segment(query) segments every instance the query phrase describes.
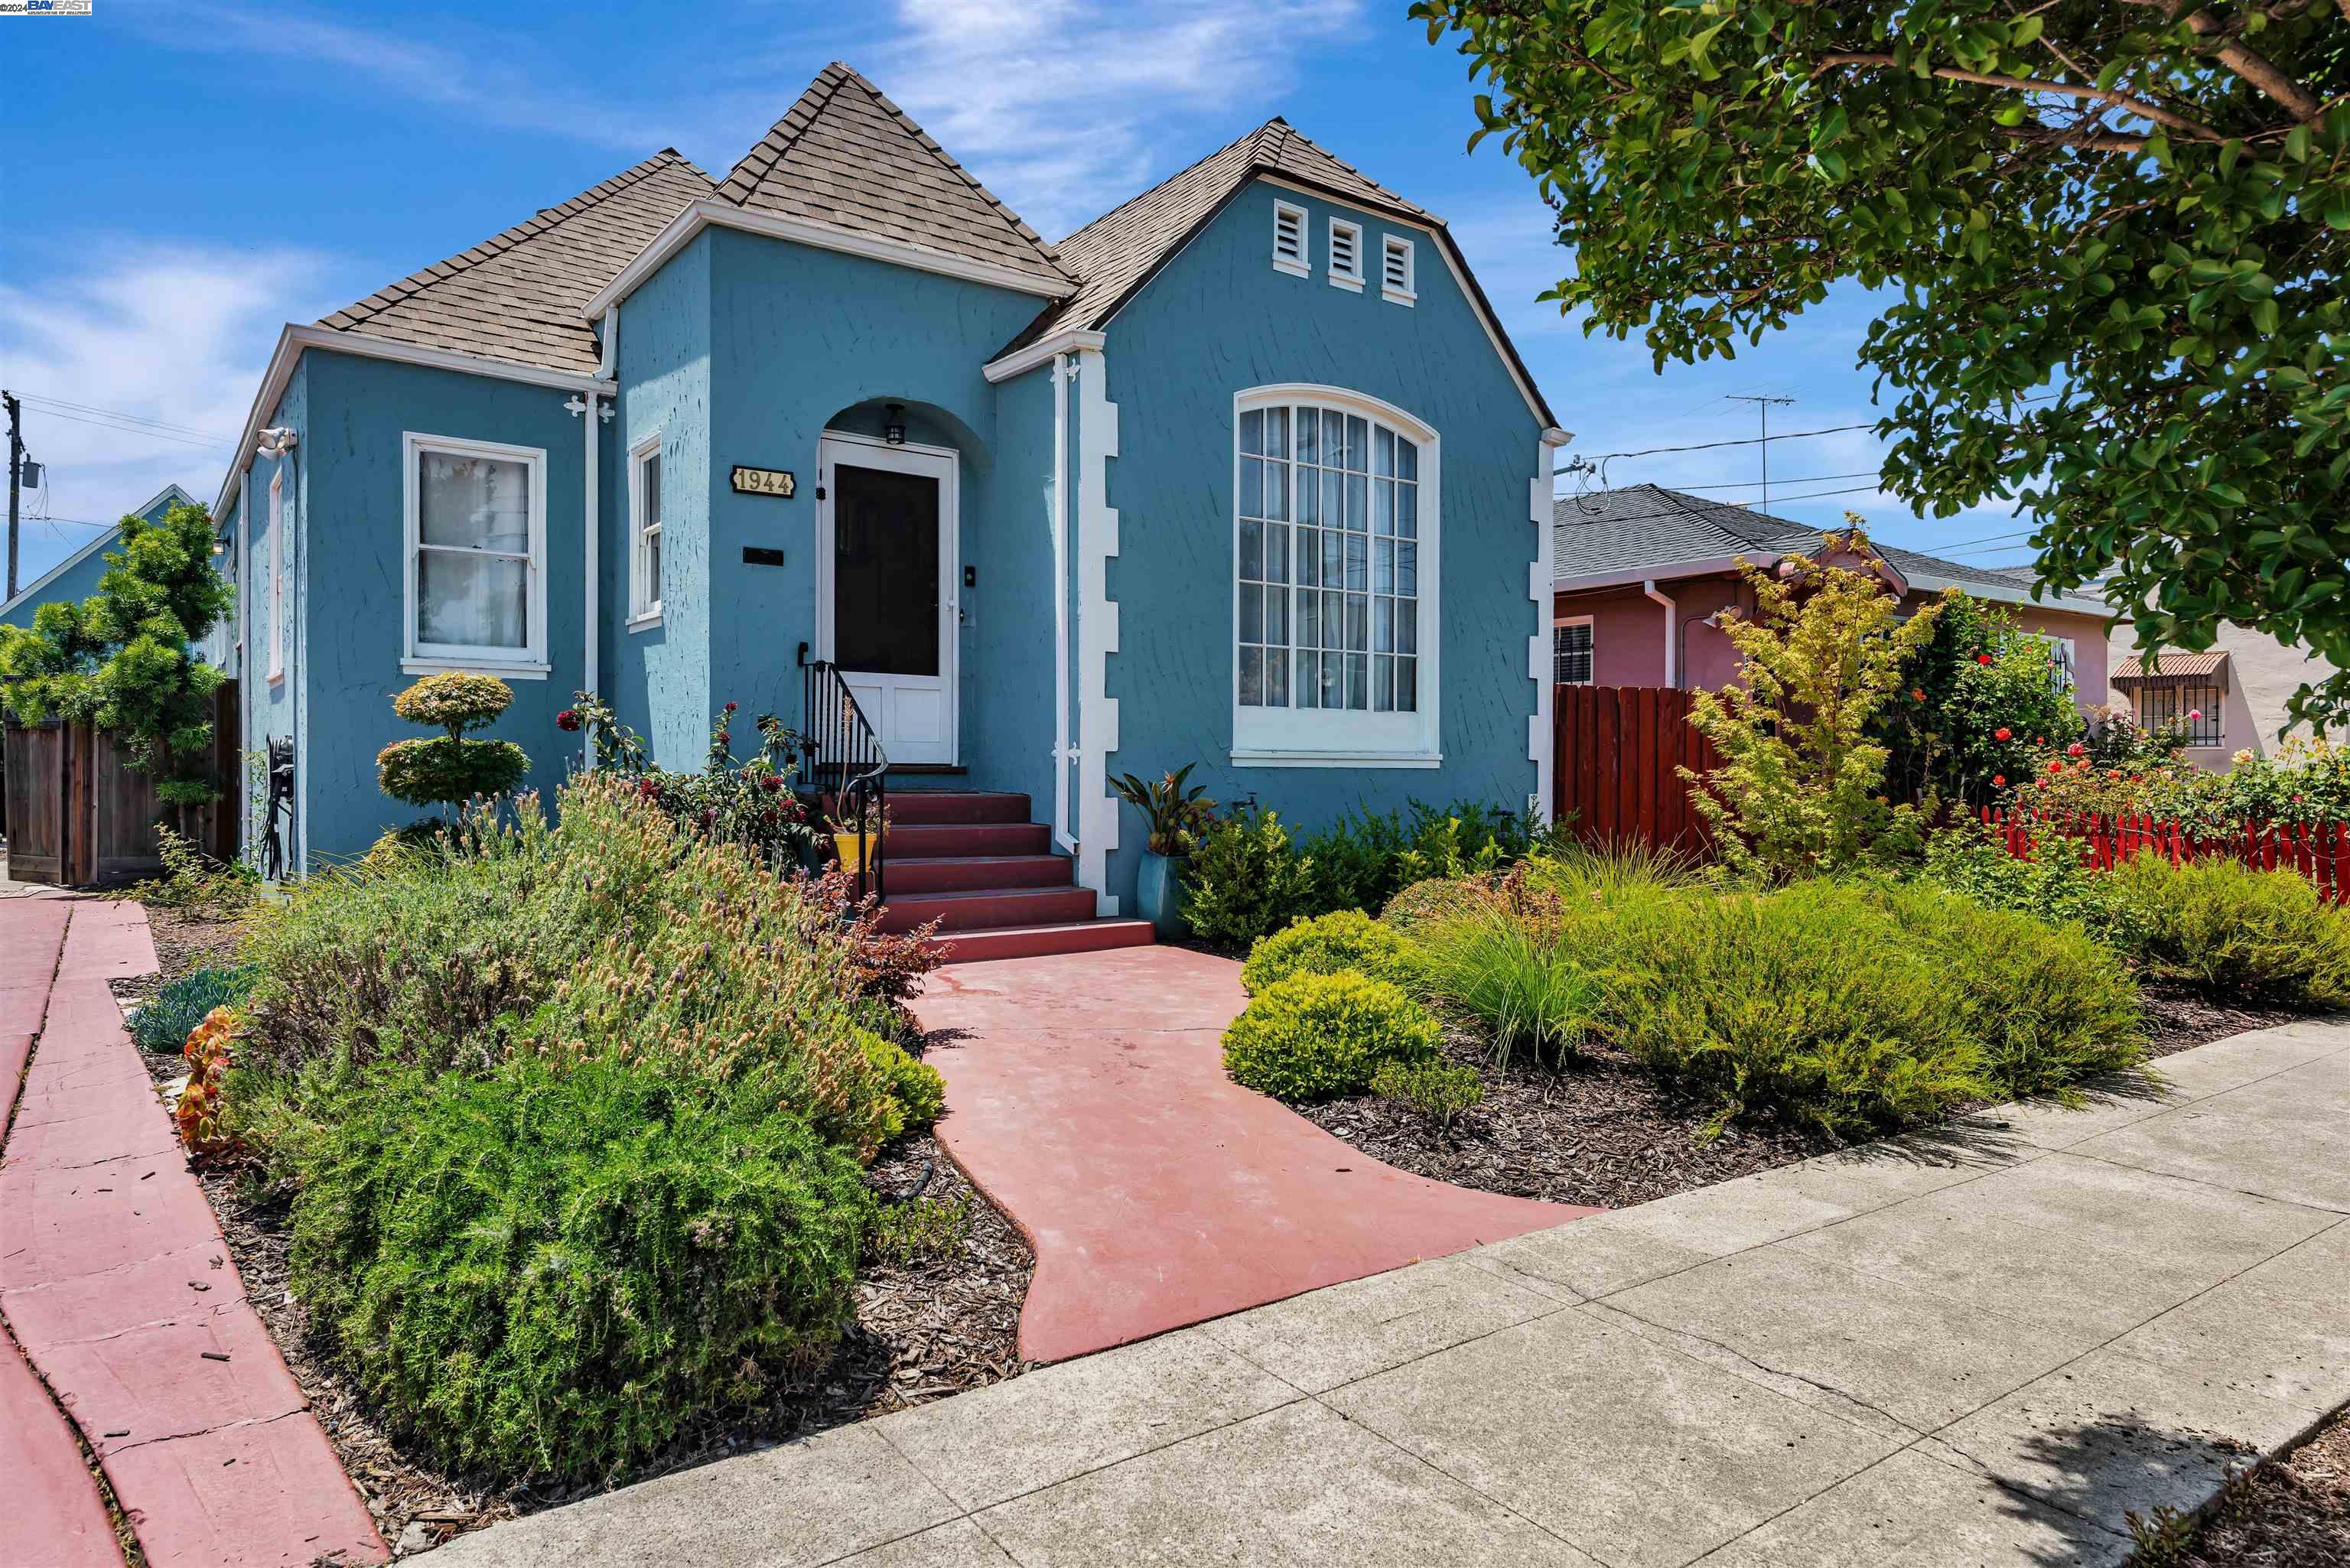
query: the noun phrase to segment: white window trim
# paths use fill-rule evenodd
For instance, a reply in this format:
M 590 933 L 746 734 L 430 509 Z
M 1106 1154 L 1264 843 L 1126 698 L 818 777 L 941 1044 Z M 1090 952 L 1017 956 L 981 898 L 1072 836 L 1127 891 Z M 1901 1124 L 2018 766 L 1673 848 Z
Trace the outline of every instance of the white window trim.
M 546 450 L 414 431 L 402 432 L 403 493 L 403 673 L 428 674 L 458 671 L 490 673 L 515 679 L 546 679 L 552 669 L 547 659 L 546 574 Z M 426 452 L 525 462 L 530 468 L 529 545 L 525 573 L 528 645 L 520 649 L 498 650 L 421 642 L 417 638 L 418 566 L 421 529 L 420 456 Z
M 1328 280 L 1332 286 L 1359 294 L 1364 288 L 1363 258 L 1364 228 L 1361 224 L 1335 217 L 1327 221 L 1327 238 Z M 1342 266 L 1339 243 L 1342 233 L 1352 241 L 1352 266 Z
M 663 605 L 658 597 L 647 599 L 645 576 L 646 556 L 643 535 L 644 488 L 647 458 L 660 455 L 662 433 L 657 430 L 629 448 L 629 615 L 625 623 L 627 631 L 637 632 L 662 624 Z M 661 527 L 664 544 L 666 515 L 663 512 Z
M 282 681 L 285 672 L 286 618 L 284 611 L 284 470 L 282 464 L 272 479 L 269 490 L 269 549 L 270 569 L 269 599 L 271 618 L 267 679 L 273 684 Z
M 1282 383 L 1246 389 L 1234 394 L 1231 431 L 1230 544 L 1225 567 L 1231 595 L 1225 650 L 1232 664 L 1229 697 L 1232 723 L 1232 766 L 1238 767 L 1427 768 L 1440 766 L 1441 617 L 1442 470 L 1440 436 L 1433 428 L 1406 410 L 1349 389 L 1310 383 Z M 1333 406 L 1388 425 L 1419 446 L 1419 614 L 1418 690 L 1419 711 L 1411 715 L 1344 711 L 1339 722 L 1367 730 L 1367 720 L 1388 720 L 1388 735 L 1354 746 L 1317 744 L 1328 728 L 1329 710 L 1243 708 L 1240 701 L 1240 416 L 1248 410 L 1300 403 Z M 1397 743 L 1394 721 L 1417 718 L 1417 732 L 1409 742 Z
M 1381 263 L 1382 297 L 1386 302 L 1410 306 L 1416 302 L 1416 246 L 1415 242 L 1399 235 L 1388 234 L 1381 237 Z M 1387 261 L 1391 254 L 1400 254 L 1403 264 L 1403 283 L 1399 286 L 1388 283 Z
M 1276 199 L 1274 209 L 1273 265 L 1276 271 L 1300 277 L 1310 277 L 1310 215 L 1305 206 Z M 1295 256 L 1284 255 L 1281 250 L 1284 220 L 1294 223 L 1297 250 Z
M 1594 616 L 1587 615 L 1559 617 L 1553 620 L 1553 684 L 1562 684 L 1555 678 L 1556 658 L 1555 638 L 1558 628 L 1577 625 L 1592 627 L 1592 634 L 1590 653 L 1592 663 L 1591 675 L 1581 682 L 1563 682 L 1564 684 L 1588 685 L 1596 684 L 1596 634 Z

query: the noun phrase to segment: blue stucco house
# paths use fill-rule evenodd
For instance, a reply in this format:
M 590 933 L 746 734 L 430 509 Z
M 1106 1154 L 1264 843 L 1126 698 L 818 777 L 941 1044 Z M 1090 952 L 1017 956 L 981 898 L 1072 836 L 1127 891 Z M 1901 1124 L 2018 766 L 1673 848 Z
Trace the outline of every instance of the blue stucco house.
M 80 601 L 95 594 L 108 566 L 103 556 L 120 542 L 120 524 L 110 525 L 37 578 L 24 586 L 16 597 L 0 604 L 0 623 L 29 628 L 39 607 L 51 601 Z M 130 514 L 159 523 L 173 505 L 198 504 L 184 489 L 171 483 Z M 218 630 L 203 649 L 215 664 L 225 664 L 224 645 Z
M 861 75 L 834 64 L 721 182 L 669 151 L 313 325 L 285 329 L 217 505 L 239 556 L 247 749 L 287 738 L 296 759 L 289 857 L 296 867 L 357 853 L 410 814 L 377 792 L 372 758 L 400 730 L 388 699 L 420 673 L 492 670 L 518 694 L 495 732 L 521 742 L 548 788 L 582 755 L 553 721 L 578 687 L 600 691 L 671 766 L 696 767 L 721 703 L 798 722 L 805 657 L 835 662 L 888 751 L 893 799 L 924 788 L 1028 796 L 1037 844 L 1106 917 L 1131 899 L 1142 834 L 1105 778 L 1191 763 L 1219 799 L 1255 798 L 1311 826 L 1353 806 L 1469 795 L 1540 812 L 1548 777 L 1551 449 L 1565 440 L 1440 221 L 1274 119 L 1053 245 L 990 193 Z

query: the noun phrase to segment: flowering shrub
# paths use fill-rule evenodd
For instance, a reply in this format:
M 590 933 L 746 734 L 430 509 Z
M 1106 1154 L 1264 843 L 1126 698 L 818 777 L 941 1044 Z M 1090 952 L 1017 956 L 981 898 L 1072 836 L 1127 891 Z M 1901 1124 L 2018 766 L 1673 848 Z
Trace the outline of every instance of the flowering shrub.
M 2350 749 L 2296 735 L 2272 758 L 2238 752 L 2228 772 L 2213 772 L 2190 764 L 2176 748 L 2158 752 L 2164 736 L 2141 733 L 2140 743 L 2127 750 L 2111 741 L 2078 742 L 2061 750 L 2052 748 L 2009 794 L 2013 804 L 2062 815 L 2077 814 L 2116 815 L 2144 815 L 2208 834 L 2225 834 L 2252 824 L 2314 824 L 2350 821 Z
M 2084 728 L 2067 683 L 2059 679 L 2054 641 L 2023 628 L 2012 611 L 1953 589 L 1942 597 L 1932 637 L 1904 662 L 1901 677 L 1907 690 L 1886 711 L 1885 732 L 1892 754 L 1887 775 L 1898 794 L 1915 794 L 1929 787 L 1943 796 L 1972 801 L 1984 798 L 1987 780 L 2026 776 L 2034 750 L 2078 739 Z
M 599 769 L 633 780 L 635 794 L 706 837 L 742 845 L 760 854 L 773 867 L 788 869 L 810 863 L 818 836 L 804 804 L 789 786 L 785 776 L 803 751 L 802 738 L 770 713 L 754 721 L 760 744 L 749 758 L 737 761 L 732 751 L 739 708 L 730 701 L 712 719 L 702 771 L 697 774 L 663 770 L 652 763 L 649 746 L 633 729 L 618 722 L 609 705 L 590 692 L 581 691 L 556 718 L 557 727 L 572 732 L 590 727 Z

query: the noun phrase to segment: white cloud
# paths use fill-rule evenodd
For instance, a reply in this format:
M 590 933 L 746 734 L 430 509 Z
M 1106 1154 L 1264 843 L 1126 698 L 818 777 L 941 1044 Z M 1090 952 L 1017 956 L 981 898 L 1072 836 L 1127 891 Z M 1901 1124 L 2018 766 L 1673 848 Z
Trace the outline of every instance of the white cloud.
M 288 303 L 320 293 L 323 264 L 307 253 L 211 251 L 91 240 L 77 246 L 98 264 L 84 273 L 43 280 L 37 288 L 0 284 L 0 383 L 26 397 L 25 429 L 28 451 L 48 468 L 47 515 L 109 524 L 172 482 L 209 504 L 224 472 L 279 327 L 296 311 Z M 88 526 L 29 522 L 24 532 L 22 579 L 28 581 L 93 536 Z M 110 410 L 219 438 L 212 446 L 87 421 L 86 409 Z

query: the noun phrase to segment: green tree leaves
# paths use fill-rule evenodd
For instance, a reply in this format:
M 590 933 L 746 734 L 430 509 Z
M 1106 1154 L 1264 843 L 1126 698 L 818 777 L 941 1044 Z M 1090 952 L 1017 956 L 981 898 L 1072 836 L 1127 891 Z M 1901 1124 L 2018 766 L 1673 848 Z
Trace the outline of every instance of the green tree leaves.
M 1894 290 L 1858 354 L 1888 401 L 1887 487 L 1934 516 L 2010 497 L 2035 514 L 2043 587 L 2064 592 L 2098 580 L 2145 645 L 2202 649 L 2230 622 L 2320 651 L 2334 670 L 2294 700 L 2300 714 L 2350 722 L 2350 596 L 2313 592 L 2350 557 L 2350 21 L 2334 4 L 2162 9 L 2065 0 L 2021 16 L 2008 0 L 1714 0 L 1659 6 L 1634 0 L 1418 0 L 1433 41 L 1451 29 L 1490 89 L 1476 99 L 1482 135 L 1498 135 L 1551 201 L 1575 269 L 1549 296 L 1615 337 L 1642 334 L 1659 364 L 1725 356 L 1787 323 L 1844 280 Z

